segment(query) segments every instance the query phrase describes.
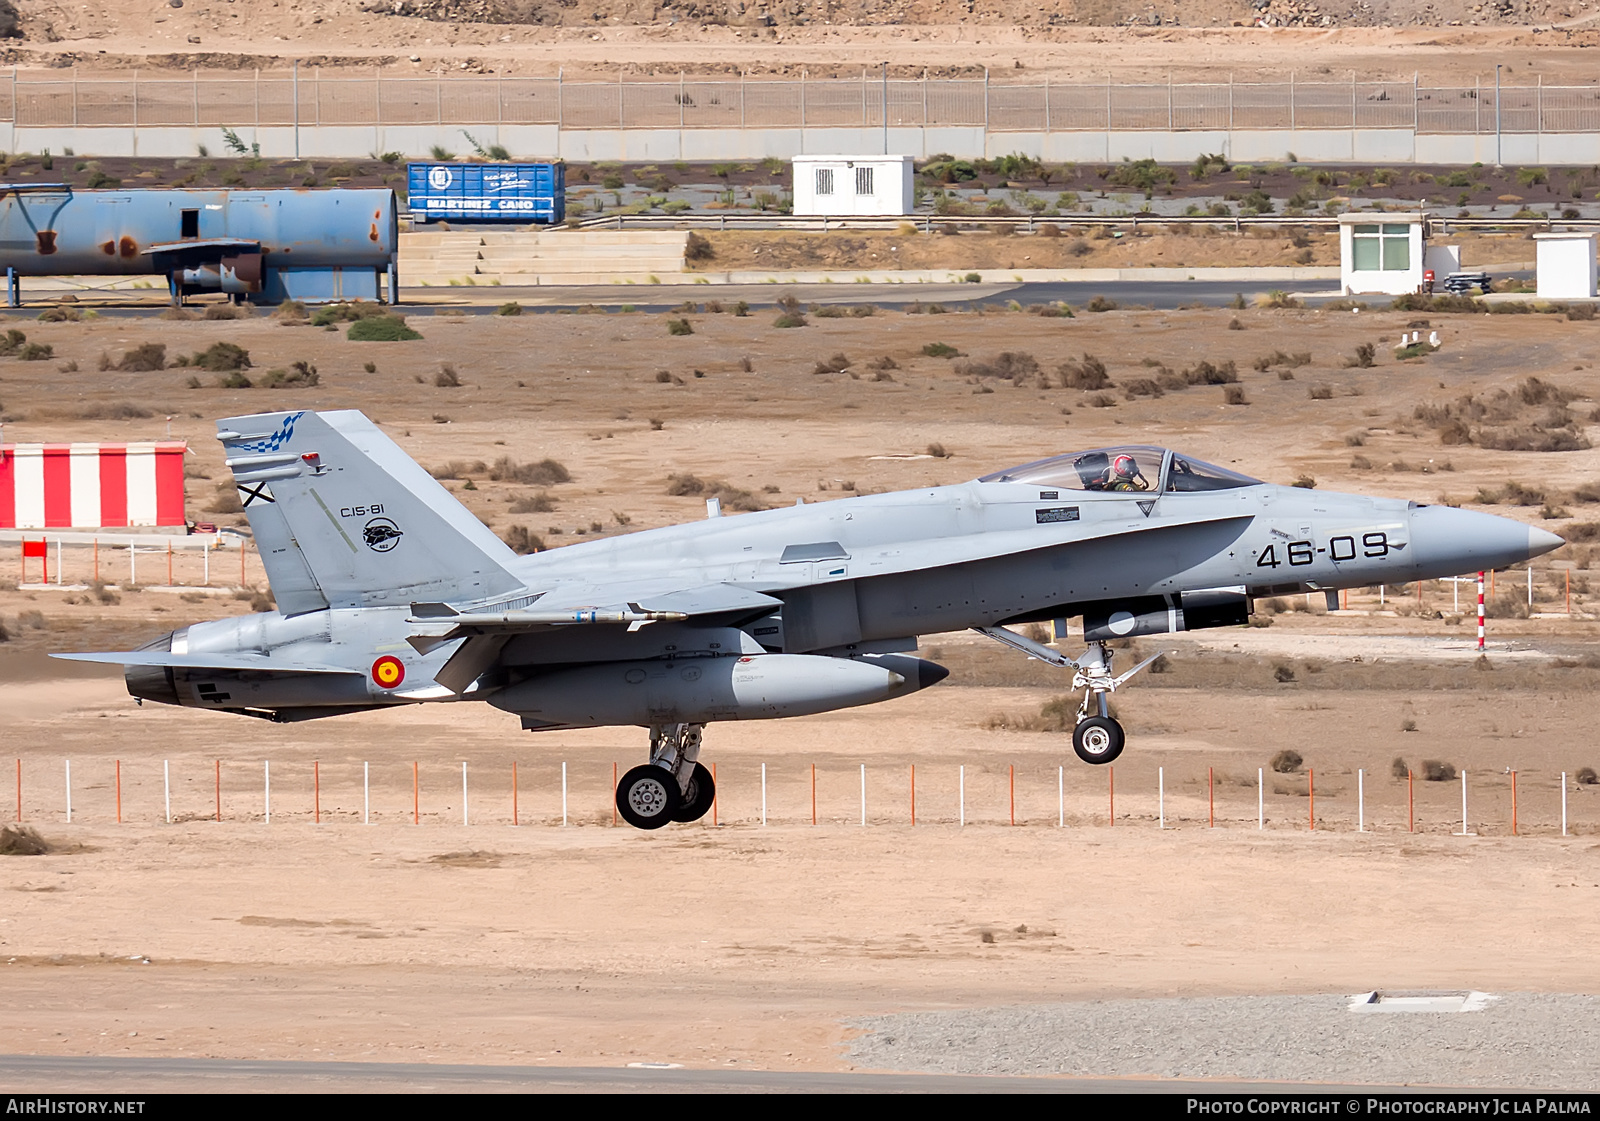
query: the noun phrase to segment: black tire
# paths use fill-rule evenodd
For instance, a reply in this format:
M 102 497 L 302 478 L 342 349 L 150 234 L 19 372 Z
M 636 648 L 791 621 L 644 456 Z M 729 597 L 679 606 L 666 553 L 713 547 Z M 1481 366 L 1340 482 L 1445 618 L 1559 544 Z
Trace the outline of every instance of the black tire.
M 650 830 L 657 829 L 672 821 L 680 806 L 681 796 L 677 783 L 669 771 L 652 764 L 645 764 L 631 769 L 622 776 L 617 788 L 615 800 L 620 815 L 629 824 L 639 829 Z
M 694 765 L 687 791 L 683 793 L 680 806 L 673 815 L 672 821 L 686 823 L 698 820 L 710 812 L 715 796 L 715 786 L 713 777 L 706 767 L 697 762 Z
M 1112 763 L 1121 753 L 1125 744 L 1125 734 L 1119 723 L 1112 718 L 1095 716 L 1084 719 L 1076 725 L 1073 735 L 1074 750 L 1080 759 L 1087 763 L 1098 765 Z

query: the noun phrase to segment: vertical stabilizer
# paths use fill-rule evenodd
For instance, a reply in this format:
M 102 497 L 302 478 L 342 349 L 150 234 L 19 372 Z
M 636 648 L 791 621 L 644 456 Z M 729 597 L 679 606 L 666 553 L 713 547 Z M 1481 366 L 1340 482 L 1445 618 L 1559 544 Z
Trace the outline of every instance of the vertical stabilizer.
M 280 611 L 292 615 L 323 608 L 394 605 L 418 600 L 469 601 L 511 592 L 522 586 L 507 568 L 516 555 L 446 490 L 359 411 L 316 412 L 301 411 L 227 418 L 218 422 L 219 433 Z

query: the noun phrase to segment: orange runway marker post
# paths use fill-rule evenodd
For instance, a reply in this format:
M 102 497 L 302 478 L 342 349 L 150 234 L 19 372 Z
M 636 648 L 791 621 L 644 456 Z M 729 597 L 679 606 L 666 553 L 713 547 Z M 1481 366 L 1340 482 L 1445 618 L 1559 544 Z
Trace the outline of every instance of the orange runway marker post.
M 115 769 L 116 777 L 115 781 L 116 791 L 116 819 L 118 824 L 122 824 L 121 793 L 120 768 L 120 759 L 115 761 Z
M 1208 767 L 1209 827 L 1214 829 L 1215 823 L 1214 777 L 1214 767 Z
M 413 768 L 414 819 L 414 824 L 420 824 L 419 778 L 418 769 L 418 763 L 414 761 Z
M 815 764 L 811 764 L 811 814 L 813 827 L 817 824 L 816 782 L 816 771 Z
M 314 824 L 320 824 L 320 762 L 314 760 Z

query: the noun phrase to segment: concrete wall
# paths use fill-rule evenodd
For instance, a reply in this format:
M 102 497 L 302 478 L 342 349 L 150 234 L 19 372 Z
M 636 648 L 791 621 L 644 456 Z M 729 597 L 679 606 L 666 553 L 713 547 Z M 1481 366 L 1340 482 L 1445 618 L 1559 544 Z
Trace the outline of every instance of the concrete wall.
M 1185 163 L 1204 153 L 1220 153 L 1237 162 L 1283 161 L 1292 152 L 1299 161 L 1319 163 L 1573 165 L 1600 165 L 1600 133 L 1547 134 L 1478 134 L 1420 135 L 1409 129 L 1009 132 L 977 127 L 890 127 L 887 151 L 924 158 L 940 152 L 963 158 L 992 158 L 1018 151 L 1051 161 L 1109 161 L 1150 158 L 1166 163 Z M 503 144 L 516 158 L 638 162 L 785 159 L 804 154 L 882 154 L 886 144 L 882 128 L 663 129 L 564 129 L 551 125 L 475 125 L 468 130 L 481 144 Z M 457 154 L 471 150 L 459 125 L 331 126 L 238 128 L 244 143 L 259 143 L 263 157 L 345 160 L 394 150 L 407 158 L 426 158 L 435 144 Z M 220 128 L 148 126 L 28 127 L 0 121 L 0 150 L 18 152 L 71 151 L 82 157 L 138 156 L 193 157 L 202 143 L 213 156 L 228 154 Z

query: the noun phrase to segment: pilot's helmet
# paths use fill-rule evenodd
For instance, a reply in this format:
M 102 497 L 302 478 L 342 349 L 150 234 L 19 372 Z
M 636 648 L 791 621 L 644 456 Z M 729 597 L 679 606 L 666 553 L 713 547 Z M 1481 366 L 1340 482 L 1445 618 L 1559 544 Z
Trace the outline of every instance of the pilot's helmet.
M 1117 480 L 1130 481 L 1139 475 L 1139 470 L 1135 460 L 1132 456 L 1124 454 L 1116 456 L 1112 464 L 1112 473 Z

